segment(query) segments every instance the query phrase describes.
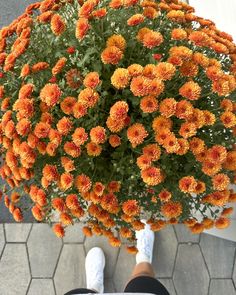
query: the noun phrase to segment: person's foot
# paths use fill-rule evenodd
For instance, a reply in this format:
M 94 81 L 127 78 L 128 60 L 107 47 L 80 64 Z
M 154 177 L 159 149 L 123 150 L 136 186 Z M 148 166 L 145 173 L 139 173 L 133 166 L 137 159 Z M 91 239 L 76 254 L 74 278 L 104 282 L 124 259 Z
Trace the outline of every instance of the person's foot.
M 98 292 L 99 293 L 103 293 L 104 291 L 104 277 L 105 257 L 102 249 L 98 247 L 93 248 L 88 251 L 85 261 L 86 278 L 87 284 L 87 288 L 91 290 L 91 289 Z
M 136 255 L 136 262 L 137 264 L 143 262 L 153 263 L 152 262 L 152 258 L 154 241 L 155 235 L 154 237 L 154 232 L 150 229 L 150 225 L 146 223 L 146 221 L 145 220 L 141 220 L 144 224 L 145 222 L 145 228 L 139 231 L 136 231 L 137 246 L 138 252 Z

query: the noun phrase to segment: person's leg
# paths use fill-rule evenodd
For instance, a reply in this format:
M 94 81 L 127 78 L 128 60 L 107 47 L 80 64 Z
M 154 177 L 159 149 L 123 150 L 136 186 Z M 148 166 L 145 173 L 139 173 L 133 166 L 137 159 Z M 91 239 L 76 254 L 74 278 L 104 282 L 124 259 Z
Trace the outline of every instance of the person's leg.
M 138 252 L 136 256 L 136 264 L 133 270 L 131 277 L 126 286 L 124 292 L 133 293 L 149 293 L 161 295 L 169 295 L 169 294 L 165 287 L 155 278 L 155 274 L 152 265 L 152 257 L 154 241 L 155 236 L 153 232 L 148 224 L 146 224 L 144 229 L 140 231 L 136 231 L 137 245 Z
M 87 288 L 74 289 L 66 293 L 65 295 L 79 294 L 98 293 L 103 293 L 104 291 L 104 276 L 105 258 L 104 254 L 101 248 L 95 247 L 94 246 L 87 254 L 85 262 L 86 278 Z

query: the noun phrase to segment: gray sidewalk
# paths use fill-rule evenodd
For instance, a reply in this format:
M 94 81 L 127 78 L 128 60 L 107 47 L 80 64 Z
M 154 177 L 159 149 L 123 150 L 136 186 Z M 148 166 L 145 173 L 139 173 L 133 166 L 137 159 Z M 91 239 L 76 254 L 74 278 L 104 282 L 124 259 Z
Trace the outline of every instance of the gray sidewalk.
M 135 264 L 135 256 L 126 253 L 125 244 L 119 249 L 110 247 L 104 237 L 85 238 L 81 232 L 81 225 L 77 224 L 70 229 L 63 241 L 55 237 L 49 226 L 44 224 L 0 224 L 0 295 L 61 295 L 73 288 L 86 287 L 84 267 L 86 253 L 92 246 L 101 246 L 106 255 L 105 282 L 105 292 L 112 292 L 121 291 L 129 277 L 132 269 Z M 182 225 L 166 228 L 166 229 L 156 234 L 153 263 L 157 278 L 163 283 L 172 295 L 235 295 L 236 275 L 235 257 L 236 243 L 228 241 L 204 234 L 198 236 L 189 234 Z

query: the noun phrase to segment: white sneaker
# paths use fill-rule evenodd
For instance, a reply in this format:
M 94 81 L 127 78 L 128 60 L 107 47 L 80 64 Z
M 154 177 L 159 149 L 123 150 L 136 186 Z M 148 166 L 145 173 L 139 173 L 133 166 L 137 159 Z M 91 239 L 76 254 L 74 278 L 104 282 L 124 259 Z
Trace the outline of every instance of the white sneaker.
M 86 279 L 87 284 L 87 288 L 98 292 L 99 293 L 103 293 L 104 291 L 104 277 L 105 257 L 102 249 L 98 247 L 95 247 L 88 251 L 85 261 Z
M 146 223 L 146 221 L 145 220 L 141 220 L 144 224 L 145 222 L 145 228 L 139 231 L 135 231 L 137 242 L 137 246 L 138 252 L 136 255 L 136 263 L 147 262 L 152 263 L 153 248 L 155 236 L 153 231 L 150 229 L 150 225 Z

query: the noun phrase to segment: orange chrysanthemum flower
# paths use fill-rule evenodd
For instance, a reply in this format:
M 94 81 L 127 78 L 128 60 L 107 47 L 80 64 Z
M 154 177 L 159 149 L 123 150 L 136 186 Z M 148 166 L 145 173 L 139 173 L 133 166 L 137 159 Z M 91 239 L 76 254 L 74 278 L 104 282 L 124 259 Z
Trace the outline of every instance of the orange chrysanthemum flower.
M 134 148 L 138 145 L 142 143 L 143 143 L 144 139 L 148 136 L 148 133 L 145 128 L 141 123 L 136 123 L 134 124 L 128 128 L 127 133 L 128 140 L 130 141 L 133 148 Z
M 116 120 L 111 118 L 111 117 L 110 115 L 107 119 L 106 124 L 109 130 L 112 132 L 117 133 L 115 132 L 120 132 L 125 126 L 125 121 L 123 120 Z
M 78 102 L 79 102 L 85 105 L 86 107 L 91 108 L 97 103 L 99 99 L 99 95 L 94 89 L 90 88 L 86 88 L 81 91 L 80 92 L 78 98 Z
M 196 125 L 194 123 L 190 123 L 186 122 L 184 123 L 182 123 L 180 128 L 179 130 L 179 134 L 184 138 L 188 138 L 193 136 L 196 135 L 197 131 Z
M 120 89 L 127 87 L 128 84 L 130 79 L 129 73 L 127 69 L 123 68 L 117 68 L 114 72 L 112 76 L 111 77 L 111 83 L 115 88 Z
M 201 181 L 197 181 L 197 184 L 195 188 L 194 193 L 199 194 L 203 193 L 204 191 L 205 193 L 206 188 L 206 184 L 205 183 Z
M 72 128 L 72 124 L 73 124 L 71 120 L 67 117 L 62 117 L 64 118 L 61 118 L 58 122 L 56 126 L 57 126 L 57 129 L 61 135 L 65 135 L 69 134 Z
M 109 136 L 109 142 L 111 146 L 115 148 L 116 147 L 120 146 L 121 142 L 121 139 L 118 135 L 112 134 Z
M 61 35 L 64 32 L 66 28 L 65 23 L 62 18 L 59 14 L 54 14 L 51 19 L 51 29 L 53 33 L 57 36 Z
M 233 113 L 229 111 L 225 111 L 220 117 L 221 120 L 224 126 L 228 128 L 232 128 L 232 127 L 236 126 L 236 115 Z
M 100 144 L 105 143 L 106 139 L 106 129 L 104 127 L 100 126 L 97 126 L 93 128 L 90 131 L 90 135 L 91 141 L 97 144 Z
M 117 101 L 110 109 L 110 117 L 114 120 L 124 120 L 127 116 L 127 112 L 128 114 L 129 107 L 127 103 L 128 102 L 122 101 Z
M 69 96 L 64 99 L 63 100 L 60 104 L 61 109 L 65 114 L 69 115 L 73 113 L 73 108 L 76 103 L 76 99 L 73 97 Z
M 60 238 L 64 237 L 65 233 L 65 231 L 63 227 L 60 223 L 55 224 L 53 226 L 53 230 L 57 237 Z
M 129 228 L 125 227 L 121 227 L 119 231 L 121 237 L 124 238 L 131 238 L 133 234 L 132 233 L 132 232 Z
M 123 58 L 123 54 L 122 52 L 118 47 L 114 46 L 108 46 L 110 47 L 105 48 L 101 54 L 101 58 L 103 63 L 106 64 L 110 64 L 114 65 L 118 64 L 121 59 Z
M 42 211 L 40 206 L 36 205 L 32 207 L 31 211 L 34 218 L 38 221 L 42 221 L 45 215 L 43 211 Z
M 87 108 L 85 104 L 84 106 L 84 104 L 80 102 L 76 102 L 74 105 L 72 110 L 74 117 L 78 119 L 86 115 L 87 113 Z
M 180 216 L 182 212 L 182 207 L 181 203 L 177 202 L 170 201 L 165 203 L 161 206 L 161 212 L 165 217 L 170 218 L 175 218 Z
M 220 107 L 226 111 L 232 112 L 234 108 L 233 105 L 233 101 L 230 99 L 226 99 L 226 98 L 222 100 L 220 104 Z
M 190 193 L 195 191 L 197 184 L 197 182 L 193 176 L 185 176 L 187 177 L 182 177 L 179 181 L 179 187 L 182 192 L 186 193 Z
M 84 79 L 83 83 L 85 87 L 95 89 L 100 83 L 101 82 L 99 78 L 99 74 L 96 72 L 91 72 L 87 74 Z
M 118 48 L 123 52 L 124 51 L 126 46 L 126 42 L 124 38 L 120 35 L 113 35 L 107 39 L 106 46 L 109 47 L 114 46 Z
M 163 202 L 166 202 L 170 200 L 172 196 L 171 192 L 170 192 L 167 190 L 163 189 L 158 195 L 159 199 Z
M 60 58 L 52 69 L 52 75 L 54 76 L 60 73 L 66 64 L 67 60 L 65 57 L 61 57 L 63 58 Z
M 65 209 L 66 208 L 65 205 L 64 199 L 63 199 L 59 197 L 55 197 L 57 198 L 53 198 L 51 201 L 52 203 L 52 207 L 56 210 L 60 211 L 58 212 L 63 212 Z
M 16 125 L 16 130 L 18 134 L 22 136 L 26 136 L 30 131 L 31 127 L 31 122 L 27 119 L 26 118 L 22 118 Z
M 76 28 L 75 35 L 77 39 L 82 40 L 84 38 L 91 26 L 89 23 L 88 19 L 86 18 L 80 17 L 77 22 L 76 24 Z
M 163 144 L 165 139 L 169 137 L 172 133 L 171 132 L 168 128 L 162 127 L 164 128 L 156 129 L 155 131 L 156 133 L 155 138 L 156 142 L 159 142 L 157 143 L 161 145 Z
M 222 191 L 223 190 L 227 189 L 227 188 L 230 183 L 230 179 L 226 174 L 220 173 L 221 174 L 217 174 L 213 176 L 212 180 L 213 188 L 216 190 Z
M 159 110 L 162 116 L 169 118 L 170 117 L 174 115 L 176 111 L 177 101 L 173 98 L 167 98 L 161 101 L 159 106 Z
M 223 165 L 225 169 L 232 170 L 230 171 L 235 171 L 236 169 L 236 151 L 229 151 L 227 154 L 226 159 Z
M 161 168 L 153 167 L 149 167 L 147 168 L 142 170 L 141 172 L 141 176 L 144 182 L 149 185 L 152 186 L 153 186 L 157 185 L 163 181 L 164 177 L 160 169 Z
M 120 210 L 117 198 L 114 194 L 114 193 L 110 192 L 112 193 L 110 193 L 103 195 L 101 202 L 101 206 L 102 208 L 110 213 L 115 214 L 117 214 L 119 211 Z
M 161 154 L 161 150 L 159 146 L 156 144 L 148 144 L 150 145 L 146 145 L 142 150 L 143 154 L 148 156 L 153 161 L 159 160 Z
M 127 201 L 122 204 L 122 208 L 123 212 L 129 216 L 134 216 L 139 215 L 140 211 L 140 208 L 137 201 L 135 200 L 129 200 Z
M 189 149 L 189 144 L 187 140 L 183 138 L 179 138 L 177 139 L 179 148 L 176 152 L 176 154 L 181 155 L 183 155 L 187 153 Z
M 193 112 L 194 109 L 191 103 L 185 100 L 180 100 L 182 101 L 177 102 L 176 109 L 176 113 L 175 115 L 180 119 L 185 119 L 189 117 Z
M 130 26 L 136 26 L 141 23 L 144 22 L 145 18 L 144 15 L 140 14 L 134 14 L 136 15 L 132 15 L 127 21 L 127 24 Z
M 143 69 L 143 67 L 141 65 L 137 64 L 131 64 L 127 69 L 129 73 L 130 76 L 132 77 L 136 77 L 142 75 Z
M 151 158 L 147 155 L 142 155 L 138 157 L 136 162 L 138 167 L 142 170 L 143 169 L 145 169 L 151 166 L 152 165 L 152 161 Z
M 189 143 L 191 152 L 196 155 L 197 154 L 198 154 L 204 151 L 205 147 L 205 143 L 202 139 L 195 137 L 191 139 Z
M 114 237 L 113 237 L 109 239 L 109 242 L 112 247 L 120 247 L 121 246 L 121 242 L 118 238 Z
M 102 8 L 97 10 L 92 12 L 92 16 L 96 18 L 102 18 L 106 16 L 107 12 L 106 8 Z
M 163 141 L 163 146 L 166 150 L 167 153 L 175 153 L 179 150 L 180 146 L 179 145 L 178 140 L 175 135 L 171 133 L 170 135 L 166 137 Z
M 20 209 L 21 208 L 16 208 L 14 209 L 12 214 L 15 221 L 18 222 L 22 222 L 23 218 L 23 215 Z
M 46 164 L 43 169 L 42 171 L 43 175 L 47 180 L 51 182 L 51 181 L 55 181 L 58 180 L 59 176 L 56 166 L 52 165 Z
M 76 158 L 80 156 L 81 152 L 81 151 L 80 147 L 75 145 L 75 143 L 71 142 L 66 142 L 64 145 L 64 151 L 69 155 L 74 158 Z
M 186 82 L 179 90 L 179 94 L 182 96 L 191 100 L 196 100 L 200 98 L 201 92 L 201 88 L 196 82 L 190 81 L 188 82 Z
M 205 225 L 201 223 L 195 223 L 193 226 L 189 227 L 189 228 L 191 232 L 191 233 L 195 234 L 199 234 L 203 232 L 205 228 Z
M 48 123 L 40 122 L 36 124 L 34 131 L 35 136 L 38 138 L 44 138 L 48 137 L 50 130 L 51 127 L 50 126 Z
M 78 127 L 78 129 L 77 127 L 72 135 L 72 139 L 75 145 L 79 147 L 80 146 L 84 144 L 88 139 L 88 135 L 83 127 Z
M 73 175 L 69 173 L 63 173 L 60 178 L 60 187 L 62 190 L 66 190 L 72 187 L 74 178 L 73 179 Z
M 67 208 L 72 209 L 70 210 L 75 210 L 79 207 L 78 196 L 75 194 L 69 194 L 68 196 L 67 194 L 66 200 L 66 204 Z
M 175 75 L 176 69 L 174 65 L 170 63 L 166 62 L 162 62 L 158 64 L 157 63 L 156 69 L 156 73 L 158 78 L 164 80 L 171 80 L 174 75 Z
M 98 144 L 93 142 L 90 142 L 86 144 L 86 147 L 88 155 L 91 156 L 96 157 L 100 155 L 102 151 L 102 147 Z
M 229 227 L 230 223 L 230 220 L 228 218 L 224 217 L 221 217 L 215 221 L 215 227 L 219 229 L 224 229 L 228 227 Z
M 41 100 L 47 104 L 48 106 L 52 107 L 56 105 L 59 100 L 59 99 L 61 95 L 61 91 L 58 85 L 56 84 L 49 84 L 51 83 L 47 84 L 42 88 L 40 92 L 40 96 Z
M 207 150 L 207 152 L 206 159 L 213 162 L 219 163 L 223 163 L 226 159 L 227 155 L 227 151 L 225 147 L 221 145 L 214 145 L 214 146 Z
M 130 85 L 130 89 L 134 96 L 144 96 L 149 94 L 151 86 L 151 80 L 146 78 L 142 76 L 135 76 L 131 81 Z
M 70 159 L 67 157 L 61 157 L 61 162 L 62 166 L 65 170 L 66 172 L 70 172 L 75 170 L 74 161 Z
M 179 29 L 173 29 L 171 33 L 171 38 L 175 40 L 183 40 L 187 38 L 187 32 L 183 29 L 177 28 Z
M 140 109 L 145 113 L 152 113 L 158 110 L 158 103 L 157 99 L 153 96 L 146 96 L 142 98 L 140 102 Z
M 151 49 L 160 45 L 164 40 L 162 34 L 156 31 L 148 30 L 150 31 L 146 32 L 142 38 L 141 42 L 142 42 L 144 46 L 150 49 Z
M 224 217 L 231 215 L 233 213 L 234 209 L 233 207 L 227 207 L 226 209 L 225 207 L 221 213 L 221 216 L 225 216 Z
M 60 221 L 63 225 L 67 226 L 73 224 L 73 220 L 72 218 L 68 213 L 62 212 L 60 215 Z
M 212 162 L 212 161 L 208 159 L 207 155 L 206 154 L 206 159 L 203 161 L 202 170 L 203 173 L 209 176 L 213 176 L 214 175 L 220 171 L 222 167 L 220 163 L 218 162 Z
M 171 130 L 172 126 L 173 123 L 171 119 L 163 117 L 164 116 L 159 116 L 155 118 L 154 119 L 152 125 L 153 130 L 158 133 L 158 132 L 162 130 L 163 128 Z
M 76 188 L 80 191 L 78 192 L 84 193 L 90 190 L 91 186 L 91 181 L 89 177 L 84 174 L 80 174 L 82 175 L 78 175 L 75 180 L 75 184 Z

